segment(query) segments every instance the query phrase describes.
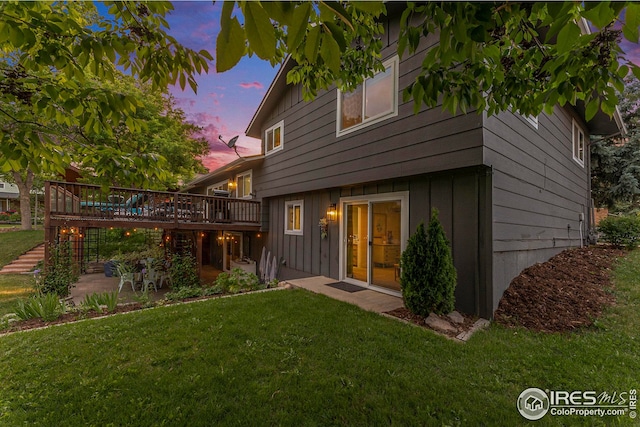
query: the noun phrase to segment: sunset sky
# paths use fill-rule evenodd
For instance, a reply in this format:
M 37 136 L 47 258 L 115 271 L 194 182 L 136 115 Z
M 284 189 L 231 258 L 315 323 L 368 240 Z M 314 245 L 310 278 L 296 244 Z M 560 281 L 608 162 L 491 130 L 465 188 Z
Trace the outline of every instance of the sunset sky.
M 228 72 L 217 74 L 213 62 L 209 73 L 198 77 L 198 91 L 197 95 L 187 88 L 184 92 L 178 87 L 172 88 L 171 92 L 187 115 L 188 120 L 204 128 L 204 134 L 209 141 L 211 152 L 204 162 L 209 169 L 214 169 L 236 159 L 235 153 L 217 140 L 220 134 L 226 141 L 236 135 L 240 135 L 237 145 L 239 153 L 243 156 L 260 153 L 260 141 L 245 136 L 244 132 L 278 70 L 265 61 L 254 58 L 243 58 L 239 64 Z M 219 19 L 222 2 L 200 1 L 173 1 L 175 10 L 167 17 L 171 28 L 169 33 L 184 45 L 196 50 L 207 49 L 215 58 L 215 43 L 219 28 Z M 640 63 L 640 46 L 624 41 L 620 46 L 635 63 Z

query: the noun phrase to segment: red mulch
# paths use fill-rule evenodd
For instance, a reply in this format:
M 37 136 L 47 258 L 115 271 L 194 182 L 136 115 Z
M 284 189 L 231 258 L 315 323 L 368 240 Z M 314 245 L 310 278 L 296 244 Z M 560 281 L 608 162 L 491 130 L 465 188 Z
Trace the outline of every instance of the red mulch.
M 495 322 L 510 327 L 524 327 L 528 329 L 549 333 L 571 331 L 590 326 L 601 314 L 604 308 L 615 303 L 610 275 L 613 265 L 618 258 L 624 255 L 625 251 L 602 246 L 593 246 L 566 250 L 553 257 L 546 262 L 533 265 L 525 270 L 511 282 L 510 286 L 505 292 L 494 315 Z

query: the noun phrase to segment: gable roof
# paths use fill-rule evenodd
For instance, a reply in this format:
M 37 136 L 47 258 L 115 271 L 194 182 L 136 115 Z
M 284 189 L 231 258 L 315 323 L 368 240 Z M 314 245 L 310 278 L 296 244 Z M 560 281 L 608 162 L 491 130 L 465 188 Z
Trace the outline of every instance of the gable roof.
M 195 179 L 185 185 L 182 190 L 186 191 L 206 185 L 210 185 L 228 179 L 229 176 L 242 171 L 248 170 L 260 164 L 264 158 L 264 155 L 252 155 L 254 156 L 240 157 L 232 162 L 218 168 L 205 175 Z
M 288 73 L 293 67 L 296 62 L 288 55 L 269 87 L 259 106 L 249 124 L 245 132 L 247 136 L 261 139 L 261 131 L 263 123 L 268 117 L 270 112 L 276 107 L 279 100 L 279 96 L 287 89 L 286 77 Z

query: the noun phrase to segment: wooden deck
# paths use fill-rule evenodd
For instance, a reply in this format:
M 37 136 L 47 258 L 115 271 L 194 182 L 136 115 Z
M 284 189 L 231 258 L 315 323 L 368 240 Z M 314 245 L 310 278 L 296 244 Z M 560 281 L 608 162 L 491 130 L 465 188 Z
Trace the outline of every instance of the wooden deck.
M 45 228 L 59 227 L 106 228 L 157 228 L 173 230 L 215 230 L 258 231 L 260 227 L 260 202 L 249 200 L 175 192 L 166 192 L 114 187 L 107 188 L 85 184 L 48 181 L 45 185 Z

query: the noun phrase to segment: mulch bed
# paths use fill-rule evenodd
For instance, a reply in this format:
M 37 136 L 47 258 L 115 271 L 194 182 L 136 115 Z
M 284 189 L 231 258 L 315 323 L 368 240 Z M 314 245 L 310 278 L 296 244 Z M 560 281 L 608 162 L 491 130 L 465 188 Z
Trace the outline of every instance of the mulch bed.
M 533 265 L 525 270 L 511 282 L 510 286 L 505 292 L 494 315 L 495 322 L 510 327 L 524 327 L 532 330 L 551 333 L 573 331 L 590 326 L 601 314 L 604 308 L 615 303 L 610 275 L 613 265 L 618 258 L 624 255 L 625 251 L 603 246 L 593 246 L 566 250 L 556 255 L 546 262 Z

